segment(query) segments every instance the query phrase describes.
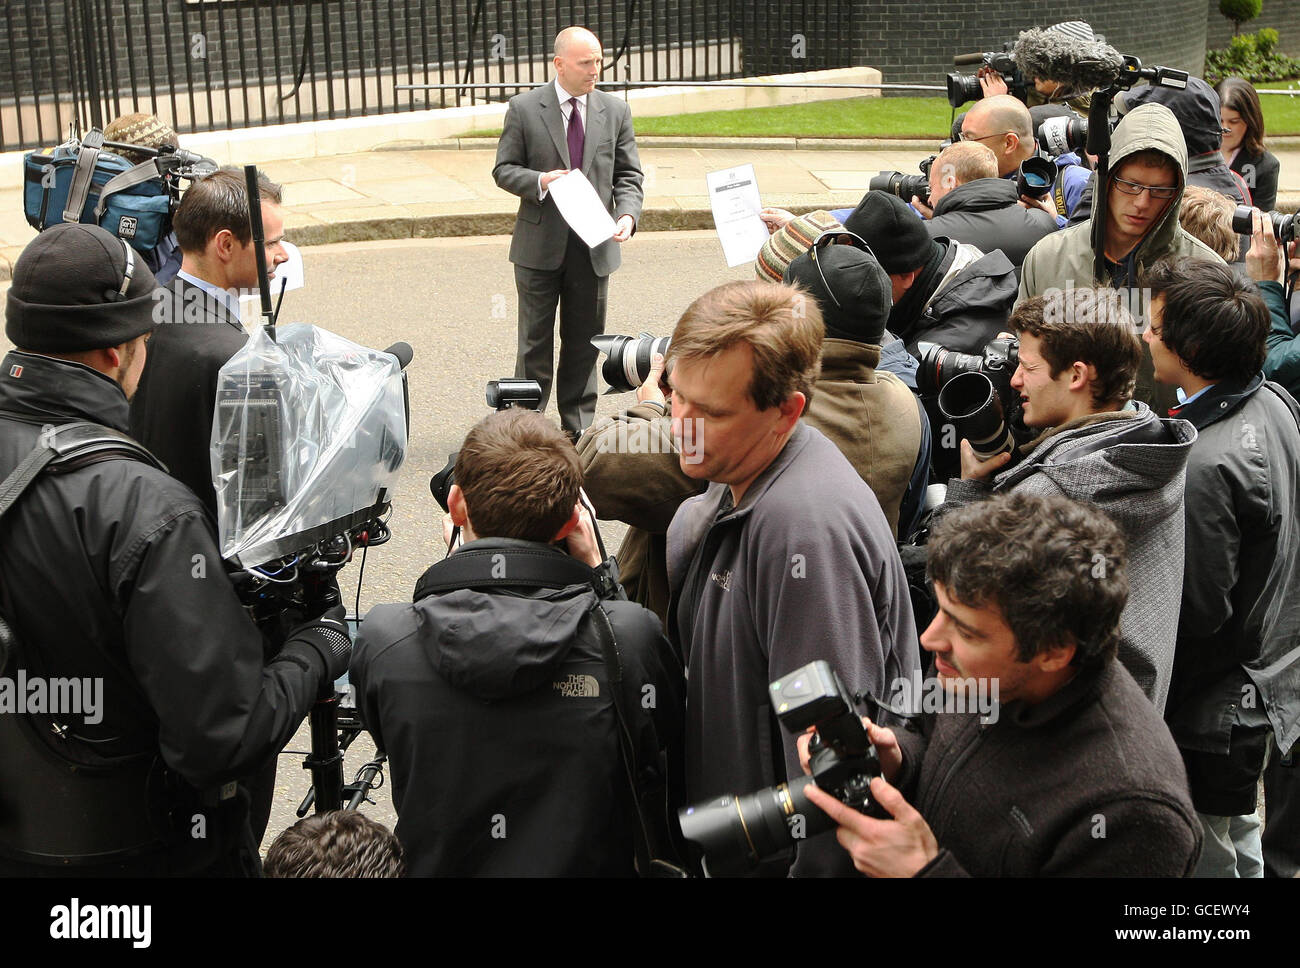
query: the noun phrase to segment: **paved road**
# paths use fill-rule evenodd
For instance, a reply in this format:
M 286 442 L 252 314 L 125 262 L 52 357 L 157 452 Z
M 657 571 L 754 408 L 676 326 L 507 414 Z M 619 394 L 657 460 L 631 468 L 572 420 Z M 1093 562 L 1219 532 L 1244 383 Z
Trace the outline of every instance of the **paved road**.
M 409 373 L 412 419 L 411 447 L 394 500 L 391 542 L 374 550 L 366 564 L 361 601 L 362 614 L 376 603 L 407 600 L 422 571 L 440 556 L 441 512 L 427 490 L 429 477 L 440 468 L 474 422 L 488 413 L 483 390 L 487 379 L 513 375 L 515 336 L 515 295 L 505 236 L 481 238 L 361 243 L 305 248 L 306 288 L 286 295 L 281 321 L 312 321 L 367 345 L 381 347 L 404 338 L 416 352 Z M 693 298 L 719 282 L 753 276 L 750 267 L 727 268 L 714 234 L 708 232 L 638 233 L 624 251 L 624 264 L 611 281 L 607 331 L 669 335 L 678 317 Z M 293 812 L 308 786 L 308 775 L 300 769 L 301 756 L 282 755 L 275 807 L 265 844 L 296 819 Z M 392 826 L 396 819 L 386 788 L 378 793 L 368 814 Z M 372 755 L 368 737 L 362 737 L 346 760 L 348 777 Z M 632 402 L 630 395 L 601 396 L 599 414 L 613 413 Z M 359 570 L 355 565 L 344 570 L 340 581 L 351 609 Z M 621 527 L 603 527 L 611 551 L 616 549 Z M 305 751 L 310 741 L 304 728 L 288 747 Z

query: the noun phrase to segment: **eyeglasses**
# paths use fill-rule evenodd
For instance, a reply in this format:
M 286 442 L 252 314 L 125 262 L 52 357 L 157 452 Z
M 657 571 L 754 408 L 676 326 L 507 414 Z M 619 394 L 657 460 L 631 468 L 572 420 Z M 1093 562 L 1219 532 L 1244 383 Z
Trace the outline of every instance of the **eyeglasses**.
M 1000 137 L 1013 133 L 1012 131 L 1005 131 L 978 137 L 969 134 L 964 130 L 959 133 L 958 141 L 980 141 L 987 140 L 991 138 Z
M 843 308 L 826 278 L 818 257 L 818 252 L 822 249 L 834 244 L 849 244 L 855 248 L 866 253 L 875 259 L 874 253 L 868 244 L 861 237 L 854 233 L 841 228 L 824 231 L 814 240 L 809 250 L 809 255 L 812 262 L 816 267 L 823 286 L 837 309 Z M 848 241 L 841 243 L 841 237 L 847 237 Z
M 1171 199 L 1179 192 L 1179 186 L 1167 187 L 1154 187 L 1126 180 L 1116 176 L 1112 178 L 1113 186 L 1126 195 L 1140 196 L 1143 191 L 1148 191 L 1153 199 Z

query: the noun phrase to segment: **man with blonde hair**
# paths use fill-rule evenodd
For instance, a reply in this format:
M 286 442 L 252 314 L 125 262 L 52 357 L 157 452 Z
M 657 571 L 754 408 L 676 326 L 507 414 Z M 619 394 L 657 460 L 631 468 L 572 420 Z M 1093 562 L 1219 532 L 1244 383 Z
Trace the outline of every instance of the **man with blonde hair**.
M 723 284 L 695 300 L 678 321 L 668 352 L 673 434 L 680 443 L 682 473 L 710 484 L 705 492 L 680 506 L 668 531 L 668 571 L 672 594 L 667 627 L 687 663 L 686 792 L 689 802 L 751 791 L 801 777 L 796 740 L 778 726 L 768 699 L 768 683 L 816 659 L 829 661 L 850 689 L 884 696 L 891 683 L 919 671 L 919 647 L 904 573 L 889 524 L 874 493 L 830 440 L 800 420 L 817 380 L 824 328 L 817 301 L 793 286 L 751 281 Z M 799 842 L 794 856 L 785 855 L 761 869 L 768 876 L 850 874 L 853 868 L 844 855 L 825 839 Z

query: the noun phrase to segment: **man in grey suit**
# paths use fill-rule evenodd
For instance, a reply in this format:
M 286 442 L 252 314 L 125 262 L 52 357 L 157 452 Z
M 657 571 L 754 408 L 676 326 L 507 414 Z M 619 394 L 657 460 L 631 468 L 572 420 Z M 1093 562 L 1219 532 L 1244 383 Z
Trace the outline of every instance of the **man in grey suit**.
M 600 41 L 583 27 L 568 27 L 555 38 L 555 81 L 510 99 L 493 174 L 497 185 L 521 198 L 509 256 L 514 264 L 519 306 L 519 337 L 516 377 L 534 379 L 541 385 L 543 409 L 551 392 L 555 312 L 559 303 L 561 340 L 557 397 L 562 427 L 575 439 L 593 420 L 597 394 L 595 368 L 597 354 L 589 339 L 604 332 L 608 277 L 621 263 L 619 245 L 631 238 L 643 204 L 642 175 L 627 103 L 594 89 L 602 59 Z M 547 191 L 551 181 L 579 167 L 617 222 L 614 237 L 591 249 L 570 229 Z

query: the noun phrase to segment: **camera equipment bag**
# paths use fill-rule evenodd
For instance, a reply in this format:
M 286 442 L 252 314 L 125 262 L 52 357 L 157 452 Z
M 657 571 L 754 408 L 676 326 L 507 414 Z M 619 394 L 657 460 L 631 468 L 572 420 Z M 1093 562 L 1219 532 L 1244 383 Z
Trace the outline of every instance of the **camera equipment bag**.
M 24 213 L 29 224 L 40 231 L 62 222 L 97 224 L 126 241 L 142 254 L 150 252 L 169 234 L 176 196 L 154 157 L 137 165 L 103 148 L 103 131 L 93 128 L 82 140 L 72 139 L 47 154 L 29 152 L 24 158 Z
M 496 549 L 468 549 L 455 552 L 440 563 L 438 582 L 420 582 L 416 590 L 417 599 L 437 591 L 453 591 L 467 588 L 509 585 L 519 587 L 554 588 L 586 584 L 594 588 L 598 600 L 589 613 L 601 646 L 606 675 L 604 685 L 611 698 L 623 763 L 637 823 L 635 843 L 636 865 L 639 876 L 681 878 L 689 876 L 680 862 L 670 819 L 669 787 L 665 760 L 653 742 L 654 730 L 646 727 L 648 714 L 624 680 L 622 659 L 614 631 L 601 602 L 622 595 L 613 558 L 595 569 L 573 558 L 538 557 L 525 551 L 507 552 L 506 578 L 492 577 L 494 560 L 503 553 Z
M 187 829 L 200 795 L 163 766 L 154 746 L 110 759 L 79 738 L 63 716 L 28 711 L 0 716 L 0 860 L 60 869 L 117 863 L 179 843 L 192 851 L 216 850 L 221 838 L 215 834 L 202 844 L 181 836 L 181 823 Z M 118 431 L 83 420 L 54 427 L 0 485 L 0 520 L 9 512 L 40 475 L 71 472 L 97 462 L 122 458 L 162 467 L 145 447 Z M 0 582 L 0 676 L 12 679 L 17 671 L 45 676 L 38 654 L 24 648 L 11 621 L 14 611 L 8 588 Z M 145 723 L 152 716 L 141 694 L 139 717 Z

